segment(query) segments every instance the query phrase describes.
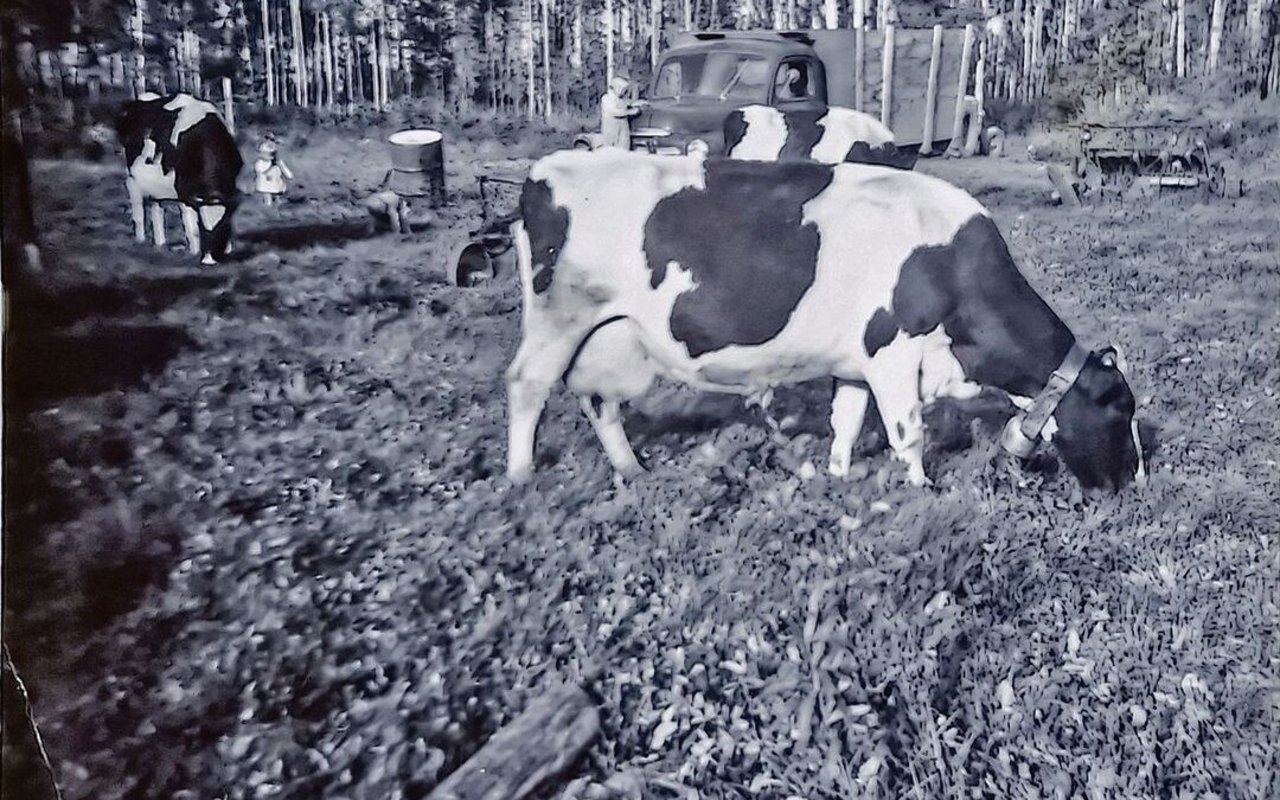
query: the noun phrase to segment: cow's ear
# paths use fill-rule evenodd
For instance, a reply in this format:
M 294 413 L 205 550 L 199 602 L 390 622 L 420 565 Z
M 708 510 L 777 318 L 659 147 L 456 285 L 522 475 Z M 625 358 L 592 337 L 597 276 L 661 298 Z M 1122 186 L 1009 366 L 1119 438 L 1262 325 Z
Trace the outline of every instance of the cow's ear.
M 1117 369 L 1123 374 L 1127 374 L 1127 362 L 1121 348 L 1115 345 L 1104 348 L 1096 353 L 1103 364 L 1105 366 Z

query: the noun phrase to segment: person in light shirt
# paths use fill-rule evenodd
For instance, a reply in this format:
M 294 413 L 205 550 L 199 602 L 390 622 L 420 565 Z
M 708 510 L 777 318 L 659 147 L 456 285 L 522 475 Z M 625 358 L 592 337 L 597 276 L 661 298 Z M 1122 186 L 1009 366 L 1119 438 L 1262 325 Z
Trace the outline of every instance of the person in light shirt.
M 639 113 L 645 103 L 630 103 L 625 98 L 625 94 L 629 87 L 629 82 L 626 78 L 618 76 L 610 81 L 608 90 L 600 99 L 602 147 L 616 147 L 629 150 L 631 146 L 630 119 Z

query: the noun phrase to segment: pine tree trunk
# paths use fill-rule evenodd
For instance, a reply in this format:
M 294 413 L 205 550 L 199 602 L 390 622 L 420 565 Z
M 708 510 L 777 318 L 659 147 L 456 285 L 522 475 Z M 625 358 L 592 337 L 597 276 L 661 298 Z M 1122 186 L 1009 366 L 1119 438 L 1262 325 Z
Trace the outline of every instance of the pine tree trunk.
M 369 30 L 369 57 L 372 99 L 376 111 L 382 112 L 382 95 L 380 85 L 380 65 L 378 39 L 376 32 L 376 20 Z
M 146 92 L 146 66 L 144 44 L 146 5 L 146 0 L 135 0 L 133 22 L 134 46 L 135 50 L 134 57 L 134 67 L 135 71 L 134 82 L 135 97 Z
M 650 5 L 650 70 L 656 70 L 658 61 L 663 11 L 662 0 L 651 0 Z
M 262 32 L 262 48 L 264 60 L 264 69 L 266 100 L 268 106 L 274 106 L 276 102 L 275 74 L 273 64 L 274 41 L 271 34 L 270 15 L 268 0 L 261 0 Z
M 575 71 L 581 70 L 583 65 L 583 5 L 582 0 L 573 0 L 571 42 L 570 65 Z
M 552 90 L 551 74 L 552 70 L 550 55 L 549 17 L 551 0 L 541 0 L 541 21 L 544 101 L 544 119 L 549 121 L 553 113 Z
M 1207 70 L 1208 74 L 1214 74 L 1218 69 L 1225 15 L 1225 0 L 1213 0 L 1207 60 Z
M 320 15 L 318 14 L 314 17 L 312 46 L 310 50 L 311 78 L 313 93 L 312 101 L 317 109 L 323 105 L 324 86 L 325 86 L 323 73 L 322 42 Z
M 614 5 L 613 0 L 604 0 L 603 24 L 605 31 L 606 63 L 606 74 L 605 79 L 606 83 L 616 75 L 614 47 Z
M 533 17 L 532 0 L 524 0 L 522 26 L 522 53 L 525 65 L 527 90 L 526 95 L 526 117 L 531 120 L 536 112 L 535 102 L 536 84 L 533 33 Z
M 1187 70 L 1187 42 L 1186 19 L 1186 0 L 1176 0 L 1176 25 L 1177 31 L 1175 48 L 1176 74 L 1177 78 L 1185 78 Z
M 294 84 L 294 103 L 299 106 L 306 106 L 306 82 L 303 50 L 300 0 L 289 0 L 290 20 L 290 27 L 292 43 L 292 76 Z

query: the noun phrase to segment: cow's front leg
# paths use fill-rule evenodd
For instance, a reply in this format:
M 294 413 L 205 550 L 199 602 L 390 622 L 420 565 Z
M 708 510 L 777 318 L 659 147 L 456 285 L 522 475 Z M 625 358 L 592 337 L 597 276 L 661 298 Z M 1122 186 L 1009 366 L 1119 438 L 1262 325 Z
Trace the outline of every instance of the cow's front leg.
M 156 248 L 163 248 L 166 244 L 164 207 L 158 202 L 152 201 L 150 204 L 150 214 L 154 241 Z
M 920 393 L 920 376 L 921 354 L 912 337 L 900 334 L 890 345 L 881 349 L 867 367 L 867 381 L 874 396 L 892 449 L 896 457 L 907 465 L 909 483 L 917 487 L 929 484 L 923 465 L 924 440 L 923 403 Z
M 637 477 L 644 472 L 631 447 L 621 420 L 621 403 L 615 400 L 603 400 L 597 396 L 581 398 L 581 404 L 584 412 L 596 433 L 616 473 L 625 481 Z
M 184 230 L 190 254 L 199 256 L 201 249 L 200 223 L 197 209 L 182 203 L 181 208 Z
M 864 385 L 836 379 L 830 419 L 833 435 L 828 470 L 831 475 L 844 478 L 848 475 L 851 464 L 853 449 L 864 420 L 866 410 L 871 394 Z
M 526 337 L 507 371 L 509 429 L 507 475 L 515 484 L 527 483 L 532 478 L 537 425 L 551 389 L 563 374 L 586 331 L 579 335 L 566 334 L 562 327 L 553 337 Z
M 126 183 L 130 201 L 130 208 L 134 229 L 135 240 L 140 243 L 146 243 L 146 224 L 143 193 L 141 189 L 133 178 L 127 178 Z

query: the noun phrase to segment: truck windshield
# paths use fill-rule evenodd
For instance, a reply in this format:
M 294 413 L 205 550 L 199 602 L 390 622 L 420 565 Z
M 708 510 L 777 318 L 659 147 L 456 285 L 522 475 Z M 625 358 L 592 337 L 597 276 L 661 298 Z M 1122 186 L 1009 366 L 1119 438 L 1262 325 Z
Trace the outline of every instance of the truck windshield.
M 655 82 L 654 99 L 691 97 L 690 96 L 740 100 L 761 99 L 766 96 L 770 75 L 768 60 L 744 54 L 727 52 L 708 52 L 669 57 L 662 65 Z

